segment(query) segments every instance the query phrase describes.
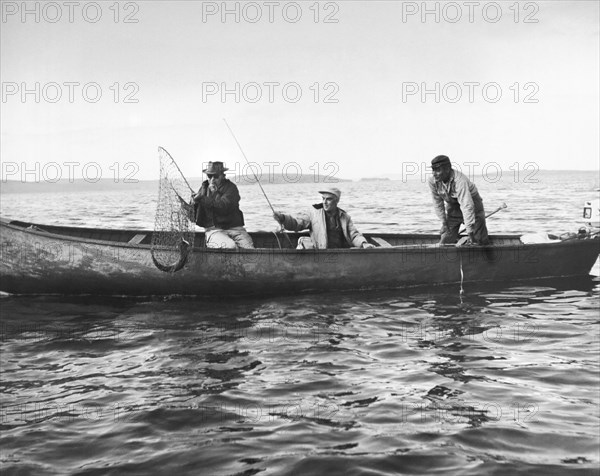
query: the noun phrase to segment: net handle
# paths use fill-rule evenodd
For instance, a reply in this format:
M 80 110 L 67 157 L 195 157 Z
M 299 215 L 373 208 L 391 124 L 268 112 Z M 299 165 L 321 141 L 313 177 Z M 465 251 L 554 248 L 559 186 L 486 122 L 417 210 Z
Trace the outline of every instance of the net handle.
M 158 148 L 159 154 L 164 152 L 169 159 L 176 168 L 180 174 L 186 184 L 192 193 L 194 193 L 194 191 L 188 182 L 178 165 L 170 154 L 163 147 L 159 146 Z M 169 180 L 170 185 L 172 186 L 170 182 Z

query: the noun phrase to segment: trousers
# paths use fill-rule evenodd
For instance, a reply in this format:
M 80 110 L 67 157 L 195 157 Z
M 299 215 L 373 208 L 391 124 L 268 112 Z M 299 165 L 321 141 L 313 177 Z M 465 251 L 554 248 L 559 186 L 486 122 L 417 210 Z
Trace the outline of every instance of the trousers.
M 460 226 L 465 222 L 461 211 L 459 207 L 450 207 L 447 211 L 447 231 L 441 235 L 440 244 L 450 244 L 458 242 Z M 475 224 L 473 231 L 474 240 L 479 244 L 489 244 L 489 240 L 485 216 L 485 211 L 482 210 L 476 214 Z
M 226 229 L 210 229 L 206 230 L 206 244 L 207 248 L 235 249 L 238 248 L 253 249 L 254 247 L 253 240 L 243 226 Z

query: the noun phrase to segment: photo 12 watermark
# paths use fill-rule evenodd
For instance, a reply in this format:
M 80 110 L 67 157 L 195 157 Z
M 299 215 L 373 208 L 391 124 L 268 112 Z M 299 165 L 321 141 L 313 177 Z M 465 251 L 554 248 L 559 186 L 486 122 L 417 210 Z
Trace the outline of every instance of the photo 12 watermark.
M 475 322 L 467 324 L 452 324 L 437 326 L 430 326 L 422 323 L 412 324 L 402 324 L 400 331 L 400 338 L 402 342 L 421 341 L 438 342 L 447 341 L 454 338 L 466 339 L 472 341 L 480 340 L 487 343 L 498 344 L 530 343 L 537 341 L 538 326 L 534 324 L 524 323 L 501 324 L 497 322 L 485 325 Z
M 322 343 L 327 342 L 331 336 L 339 333 L 339 328 L 336 324 L 327 325 L 319 323 L 307 325 L 293 324 L 284 322 L 270 323 L 259 323 L 252 325 L 245 323 L 235 322 L 230 324 L 222 323 L 212 328 L 208 328 L 201 332 L 202 340 L 209 341 L 234 341 L 242 343 L 255 344 L 259 342 L 265 342 L 271 344 L 278 342 L 283 344 L 302 343 L 315 345 Z
M 540 409 L 535 402 L 512 402 L 508 403 L 498 402 L 465 401 L 459 400 L 455 402 L 444 402 L 432 401 L 407 404 L 403 402 L 400 406 L 399 420 L 402 424 L 411 423 L 417 424 L 430 423 L 470 424 L 477 425 L 488 422 L 512 422 L 521 425 L 538 421 Z
M 87 162 L 72 161 L 60 162 L 36 162 L 32 163 L 9 161 L 1 161 L 0 166 L 0 182 L 5 183 L 12 181 L 18 181 L 22 183 L 73 183 L 77 180 L 82 180 L 89 183 L 96 183 L 103 179 L 107 179 L 115 183 L 123 183 L 127 184 L 138 183 L 136 176 L 140 169 L 140 165 L 136 162 L 130 161 L 124 163 L 114 162 L 109 165 L 103 165 L 95 161 Z
M 438 82 L 429 83 L 425 82 L 406 81 L 402 83 L 402 103 L 445 103 L 449 104 L 464 103 L 482 103 L 495 104 L 501 101 L 528 104 L 539 104 L 538 94 L 540 90 L 539 84 L 531 81 L 523 83 L 518 82 L 502 85 L 497 82 L 491 82 L 483 83 L 475 81 L 442 83 Z
M 87 82 L 73 81 L 57 82 L 53 81 L 43 83 L 37 82 L 29 83 L 25 82 L 3 81 L 1 87 L 2 91 L 1 98 L 3 104 L 18 103 L 46 103 L 51 104 L 62 103 L 88 103 L 92 104 L 109 102 L 127 104 L 135 104 L 139 103 L 138 95 L 140 88 L 136 82 L 115 82 L 103 85 L 95 81 Z
M 52 24 L 61 23 L 75 23 L 79 22 L 93 24 L 100 22 L 106 22 L 130 24 L 139 22 L 140 3 L 128 1 L 107 1 L 93 2 L 63 1 L 59 2 L 53 1 L 1 1 L 1 23 L 48 23 Z
M 296 161 L 281 162 L 277 161 L 255 162 L 242 162 L 226 163 L 225 165 L 228 169 L 225 173 L 231 181 L 237 184 L 255 184 L 259 182 L 263 184 L 296 183 L 319 183 L 332 184 L 339 183 L 340 179 L 336 176 L 341 168 L 337 162 L 327 162 L 323 164 L 316 162 L 304 167 Z M 203 162 L 202 169 L 207 168 L 208 162 Z
M 142 243 L 129 243 L 125 246 L 114 246 L 109 242 L 104 245 L 47 240 L 25 243 L 4 238 L 0 242 L 0 258 L 5 264 L 14 268 L 34 267 L 70 268 L 86 263 L 86 267 L 93 263 L 100 265 L 118 265 L 118 271 L 122 273 L 125 280 L 131 264 L 137 265 L 150 259 L 151 252 L 146 245 L 151 244 L 150 235 L 143 236 Z M 252 265 L 296 265 L 310 263 L 314 264 L 331 265 L 339 263 L 344 258 L 342 250 L 297 250 L 293 248 L 280 250 L 279 245 L 287 242 L 284 234 L 279 232 L 276 236 L 277 243 L 271 248 L 254 249 L 241 253 L 222 253 L 218 247 L 193 256 L 197 266 L 205 266 L 208 262 L 212 266 L 217 266 L 227 269 Z M 180 256 L 178 249 L 173 251 L 175 262 Z M 131 232 L 131 239 L 135 239 L 138 234 Z M 36 231 L 44 231 L 40 226 Z
M 470 181 L 476 182 L 479 179 L 489 183 L 497 183 L 504 179 L 516 183 L 534 184 L 539 183 L 537 175 L 540 170 L 539 165 L 535 162 L 529 161 L 524 163 L 514 162 L 507 167 L 503 167 L 496 161 L 481 162 L 477 161 L 466 161 L 462 162 L 452 161 L 452 168 L 462 173 L 468 177 Z M 403 161 L 400 168 L 401 176 L 401 180 L 405 183 L 410 180 L 419 180 L 425 184 L 433 176 L 430 162 Z
M 329 24 L 337 24 L 340 20 L 340 2 L 322 1 L 281 2 L 275 1 L 258 2 L 252 1 L 202 1 L 202 23 L 248 23 L 252 24 L 259 23 L 281 23 L 295 24 L 303 21 L 307 22 Z
M 22 342 L 35 343 L 53 341 L 82 341 L 86 342 L 111 340 L 112 341 L 124 340 L 124 336 L 131 332 L 130 328 L 124 329 L 117 326 L 103 327 L 89 323 L 83 323 L 68 325 L 59 325 L 40 322 L 23 322 L 14 324 L 0 321 L 0 342 Z
M 317 82 L 303 85 L 294 81 L 282 83 L 277 81 L 269 81 L 260 83 L 255 81 L 230 83 L 210 81 L 202 83 L 202 103 L 248 103 L 252 104 L 259 103 L 291 103 L 308 102 L 330 104 L 340 103 L 338 95 L 340 89 L 339 83 L 334 82 Z
M 449 1 L 401 1 L 402 23 L 418 22 L 423 23 L 475 23 L 479 22 L 493 24 L 503 21 L 526 24 L 539 22 L 538 14 L 540 9 L 538 2 L 522 1 L 482 2 L 476 1 L 465 1 L 461 2 Z
M 167 403 L 163 402 L 155 403 L 121 402 L 110 405 L 97 403 L 93 401 L 84 401 L 76 403 L 46 402 L 17 402 L 0 404 L 0 425 L 21 425 L 36 424 L 50 419 L 67 423 L 84 420 L 91 422 L 102 421 L 108 423 L 126 422 L 138 416 L 161 409 L 168 409 L 172 411 L 181 410 L 197 423 L 209 426 L 231 422 L 241 425 L 250 424 L 299 421 L 304 419 L 333 421 L 340 410 L 336 403 L 319 400 L 304 400 L 300 399 L 262 402 L 252 401 L 237 402 L 216 400 L 197 402 L 192 401 Z

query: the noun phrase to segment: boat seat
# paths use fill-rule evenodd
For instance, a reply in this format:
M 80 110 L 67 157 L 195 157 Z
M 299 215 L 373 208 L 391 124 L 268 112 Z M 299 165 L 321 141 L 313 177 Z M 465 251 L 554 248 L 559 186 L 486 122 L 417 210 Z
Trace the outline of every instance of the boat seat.
M 379 246 L 380 247 L 391 248 L 392 246 L 391 244 L 382 238 L 378 237 L 371 237 L 372 240 L 376 242 Z
M 137 234 L 132 238 L 130 239 L 128 243 L 131 244 L 135 244 L 135 245 L 139 244 L 145 239 L 147 235 L 145 234 Z

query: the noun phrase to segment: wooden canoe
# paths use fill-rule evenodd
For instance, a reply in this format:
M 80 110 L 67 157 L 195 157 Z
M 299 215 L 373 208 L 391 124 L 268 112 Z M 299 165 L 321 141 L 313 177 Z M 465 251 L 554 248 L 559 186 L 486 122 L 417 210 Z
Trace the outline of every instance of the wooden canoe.
M 509 281 L 541 278 L 587 276 L 600 254 L 600 239 L 597 234 L 558 242 L 523 245 L 516 234 L 491 236 L 492 245 L 461 247 L 437 245 L 439 235 L 395 234 L 364 234 L 369 241 L 378 246 L 374 249 L 298 250 L 292 248 L 302 234 L 289 233 L 292 244 L 281 236 L 266 232 L 251 233 L 257 250 L 230 250 L 208 249 L 204 247 L 204 233 L 198 233 L 181 269 L 175 272 L 165 272 L 158 269 L 153 262 L 150 244 L 153 231 L 83 228 L 35 224 L 0 219 L 1 254 L 0 259 L 0 291 L 19 294 L 80 294 L 146 296 L 151 295 L 195 295 L 200 296 L 267 295 L 286 294 L 304 291 L 319 291 L 386 288 L 460 283 L 462 270 L 465 283 L 487 281 Z

